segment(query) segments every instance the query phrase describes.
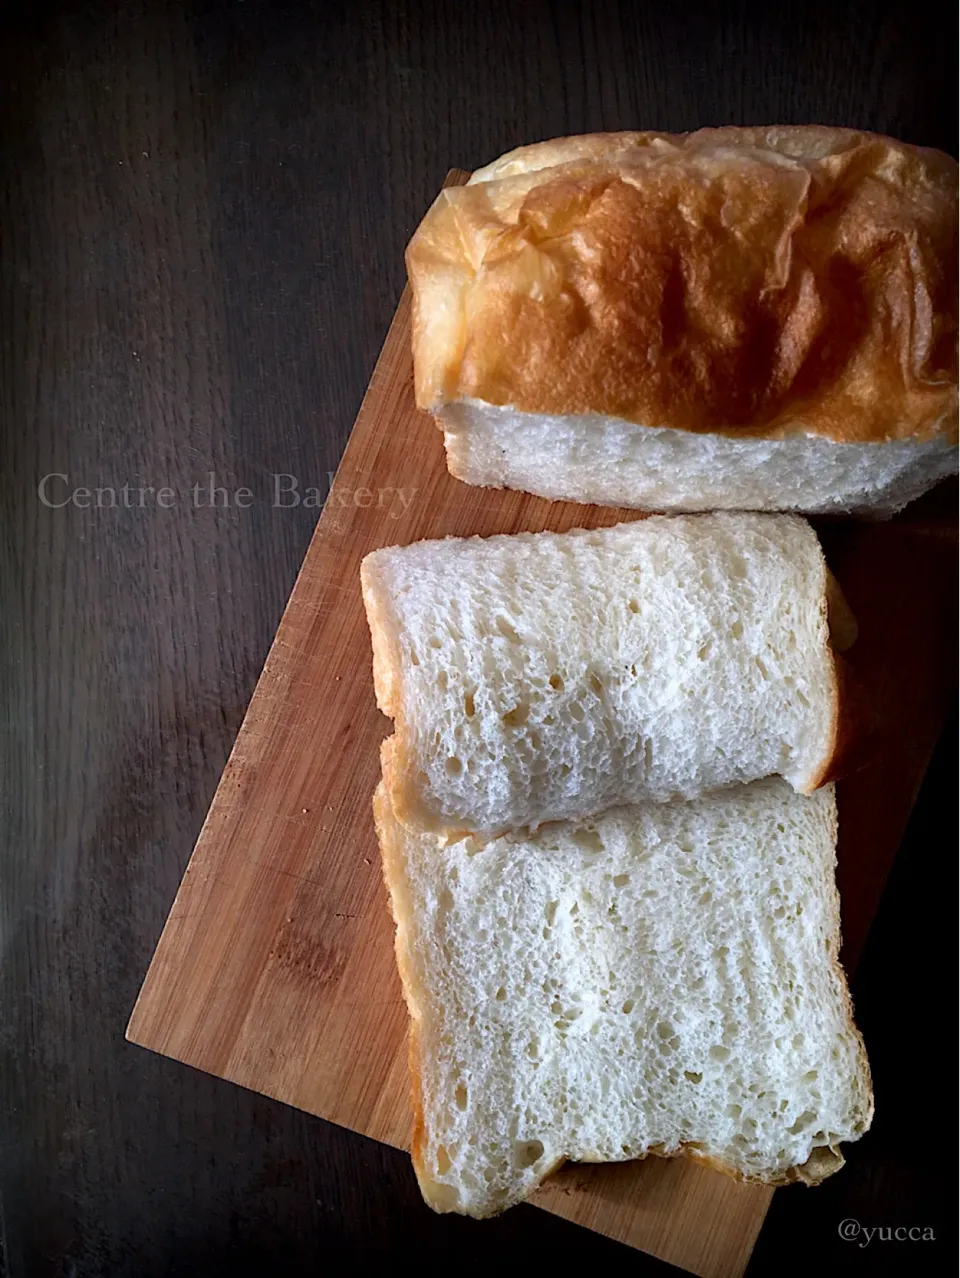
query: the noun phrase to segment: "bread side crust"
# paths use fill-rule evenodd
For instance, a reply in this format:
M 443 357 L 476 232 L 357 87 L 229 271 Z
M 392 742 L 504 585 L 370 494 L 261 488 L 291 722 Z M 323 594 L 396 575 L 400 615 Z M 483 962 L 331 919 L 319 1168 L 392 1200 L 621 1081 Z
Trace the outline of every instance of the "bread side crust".
M 795 1183 L 803 1183 L 809 1186 L 817 1185 L 845 1166 L 845 1159 L 839 1147 L 831 1145 L 815 1147 L 806 1163 L 788 1168 L 782 1173 L 768 1175 L 749 1175 L 722 1159 L 702 1152 L 694 1142 L 682 1142 L 675 1150 L 665 1150 L 653 1148 L 631 1159 L 623 1159 L 624 1162 L 644 1161 L 648 1158 L 659 1158 L 664 1160 L 685 1159 L 699 1164 L 743 1184 L 756 1184 L 773 1188 Z M 601 1165 L 610 1161 L 601 1157 L 594 1158 L 582 1156 L 575 1163 L 587 1165 Z
M 447 842 L 452 842 L 471 833 L 469 829 L 458 829 L 438 819 L 433 810 L 426 806 L 419 791 L 414 786 L 411 779 L 417 774 L 405 746 L 403 736 L 399 730 L 382 742 L 380 748 L 381 770 L 384 786 L 389 794 L 394 816 L 405 827 L 433 834 Z
M 844 1166 L 845 1160 L 839 1148 L 834 1146 L 820 1146 L 815 1148 L 806 1162 L 787 1169 L 784 1173 L 770 1176 L 754 1175 L 745 1175 L 732 1165 L 720 1159 L 705 1154 L 694 1148 L 681 1148 L 676 1156 L 684 1157 L 723 1174 L 740 1183 L 762 1185 L 772 1188 L 800 1182 L 810 1186 L 819 1184 Z
M 828 737 L 829 744 L 822 761 L 805 793 L 811 793 L 840 776 L 851 742 L 858 733 L 848 709 L 846 693 L 848 688 L 847 667 L 840 654 L 850 648 L 856 640 L 858 631 L 857 622 L 836 579 L 824 560 L 825 582 L 823 605 L 823 614 L 828 636 L 830 671 L 831 725 Z
M 838 583 L 828 568 L 827 573 L 826 602 L 831 651 L 833 690 L 833 711 L 830 744 L 811 789 L 815 789 L 848 775 L 866 760 L 877 724 L 876 713 L 867 701 L 864 692 L 851 664 L 844 655 L 856 642 L 858 630 L 856 619 Z
M 441 831 L 446 828 L 438 824 L 434 815 L 424 804 L 419 793 L 412 788 L 417 771 L 409 758 L 408 738 L 402 693 L 403 663 L 399 625 L 389 602 L 389 593 L 382 585 L 377 551 L 365 556 L 360 569 L 362 595 L 371 636 L 375 695 L 380 711 L 394 720 L 394 734 L 381 743 L 381 771 L 396 817 L 405 825 L 417 826 L 432 831 Z
M 391 810 L 391 801 L 385 785 L 381 782 L 373 795 L 373 814 L 380 847 L 382 872 L 389 899 L 395 927 L 395 957 L 409 1016 L 408 1037 L 408 1065 L 410 1077 L 410 1097 L 412 1116 L 411 1157 L 424 1200 L 437 1210 L 449 1210 L 441 1206 L 436 1184 L 427 1174 L 423 1158 L 425 1132 L 420 1051 L 421 993 L 412 964 L 408 961 L 407 940 L 408 919 L 404 902 L 406 893 L 402 841 Z
M 832 648 L 837 653 L 845 652 L 854 645 L 858 636 L 858 622 L 838 582 L 827 565 L 825 591 L 828 629 Z
M 374 551 L 363 558 L 360 568 L 361 591 L 372 642 L 374 687 L 377 704 L 383 714 L 395 719 L 401 707 L 400 686 L 402 663 L 398 623 L 390 607 L 388 593 L 381 585 L 379 552 Z
M 599 413 L 646 425 L 759 438 L 811 433 L 840 443 L 957 438 L 956 299 L 957 164 L 943 153 L 852 130 L 813 128 L 721 129 L 685 134 L 598 134 L 521 149 L 480 171 L 470 185 L 444 190 L 410 242 L 406 258 L 414 293 L 414 343 L 417 401 L 423 409 L 470 397 L 532 413 Z M 676 293 L 677 316 L 664 303 Z
M 841 718 L 841 704 L 838 659 L 834 643 L 834 630 L 831 624 L 831 602 L 841 598 L 839 587 L 828 567 L 819 540 L 814 530 L 807 524 L 808 530 L 816 543 L 821 579 L 817 641 L 824 652 L 826 667 L 829 725 L 825 731 L 823 752 L 804 780 L 796 783 L 795 788 L 802 794 L 810 795 L 828 781 L 833 763 L 837 755 Z M 850 641 L 850 635 L 856 631 L 852 613 L 844 600 L 844 611 L 834 601 L 833 612 L 841 642 Z
M 853 1002 L 847 978 L 839 957 L 842 943 L 840 894 L 836 882 L 836 852 L 834 852 L 828 887 L 828 909 L 830 922 L 828 959 L 841 992 L 847 1032 L 853 1038 L 857 1048 L 857 1060 L 861 1071 L 860 1076 L 864 1085 L 864 1133 L 869 1130 L 874 1114 L 874 1095 L 868 1057 L 863 1038 L 855 1022 Z M 839 819 L 835 791 L 831 815 L 831 829 L 832 847 L 836 850 Z

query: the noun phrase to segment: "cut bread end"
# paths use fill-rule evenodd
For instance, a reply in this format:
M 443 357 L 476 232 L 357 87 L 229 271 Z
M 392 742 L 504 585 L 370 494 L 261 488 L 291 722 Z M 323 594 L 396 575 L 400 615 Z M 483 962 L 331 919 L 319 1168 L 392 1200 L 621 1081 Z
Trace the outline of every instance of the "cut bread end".
M 476 400 L 456 400 L 430 408 L 444 434 L 448 469 L 455 478 L 474 486 L 517 489 L 550 499 L 672 513 L 718 510 L 789 511 L 805 514 L 849 514 L 880 519 L 888 518 L 948 476 L 957 474 L 958 449 L 947 429 L 930 439 L 842 444 L 800 431 L 779 439 L 696 433 L 593 414 L 563 416 L 532 413 Z

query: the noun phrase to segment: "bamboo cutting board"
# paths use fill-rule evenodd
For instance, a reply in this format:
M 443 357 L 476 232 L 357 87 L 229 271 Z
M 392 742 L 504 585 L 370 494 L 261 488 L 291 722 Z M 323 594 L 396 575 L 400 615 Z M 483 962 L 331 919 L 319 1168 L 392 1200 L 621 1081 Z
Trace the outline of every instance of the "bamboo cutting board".
M 392 954 L 392 925 L 381 879 L 370 802 L 378 774 L 378 745 L 391 726 L 375 709 L 368 634 L 359 589 L 359 559 L 375 547 L 430 537 L 608 525 L 637 513 L 549 502 L 518 493 L 469 488 L 446 473 L 441 435 L 413 405 L 409 296 L 403 295 L 321 518 L 131 1018 L 129 1040 L 400 1148 L 409 1139 L 406 1016 Z M 861 683 L 880 713 L 880 759 L 841 785 L 839 866 L 847 967 L 856 960 L 942 723 L 952 678 L 954 531 L 934 500 L 893 524 L 829 526 L 821 530 L 829 560 L 860 622 L 860 636 L 850 655 Z M 537 1194 L 536 1205 L 709 1278 L 743 1273 L 773 1191 L 742 1185 L 690 1162 L 651 1159 L 644 1163 L 567 1167 Z

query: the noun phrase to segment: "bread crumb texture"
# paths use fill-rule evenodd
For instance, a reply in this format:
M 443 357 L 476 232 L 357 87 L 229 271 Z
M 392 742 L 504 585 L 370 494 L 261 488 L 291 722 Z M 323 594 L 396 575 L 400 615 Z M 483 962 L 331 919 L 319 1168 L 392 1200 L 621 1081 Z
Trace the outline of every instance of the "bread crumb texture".
M 487 836 L 552 820 L 579 818 L 618 803 L 688 797 L 722 786 L 779 773 L 801 791 L 814 787 L 831 755 L 836 729 L 836 680 L 826 618 L 826 569 L 816 535 L 804 520 L 790 516 L 716 514 L 643 520 L 608 529 L 425 542 L 374 552 L 364 563 L 364 589 L 374 635 L 378 691 L 389 685 L 390 712 L 396 716 L 390 783 L 398 815 L 444 832 L 468 831 Z
M 436 1208 L 485 1217 L 521 1200 L 562 1160 L 614 1161 L 685 1152 L 713 1161 L 736 1175 L 773 1183 L 823 1175 L 839 1166 L 838 1143 L 857 1139 L 871 1123 L 872 1101 L 868 1067 L 837 956 L 840 922 L 833 874 L 836 815 L 833 786 L 803 798 L 778 779 L 769 779 L 697 800 L 619 808 L 588 822 L 551 824 L 532 836 L 510 835 L 485 843 L 471 837 L 447 846 L 399 825 L 381 788 L 376 812 L 397 925 L 397 953 L 418 1045 L 417 1107 L 423 1110 L 415 1160 L 425 1197 Z

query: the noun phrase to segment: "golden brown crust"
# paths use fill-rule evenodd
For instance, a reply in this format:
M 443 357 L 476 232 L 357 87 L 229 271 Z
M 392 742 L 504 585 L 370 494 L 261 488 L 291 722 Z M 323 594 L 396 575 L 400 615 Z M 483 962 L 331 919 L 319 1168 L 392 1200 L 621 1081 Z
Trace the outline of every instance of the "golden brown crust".
M 840 586 L 831 570 L 826 567 L 826 597 L 827 619 L 831 646 L 836 653 L 846 652 L 856 641 L 858 634 L 858 622 Z
M 624 1161 L 642 1161 L 649 1156 L 665 1159 L 683 1158 L 693 1161 L 740 1183 L 763 1185 L 773 1188 L 799 1182 L 812 1186 L 818 1184 L 843 1167 L 845 1160 L 839 1147 L 831 1145 L 815 1146 L 805 1163 L 787 1168 L 782 1173 L 756 1176 L 746 1175 L 735 1166 L 718 1157 L 703 1152 L 695 1142 L 681 1142 L 676 1148 L 668 1150 L 661 1147 L 652 1147 L 637 1158 Z M 608 1162 L 606 1158 L 581 1156 L 574 1162 L 585 1165 L 602 1164 Z
M 410 1077 L 410 1093 L 412 1117 L 410 1154 L 418 1179 L 422 1181 L 425 1177 L 425 1167 L 423 1157 L 425 1134 L 419 1047 L 419 1028 L 417 1022 L 411 1018 L 408 1033 L 408 1061 Z
M 879 743 L 880 718 L 858 670 L 858 650 L 854 647 L 859 626 L 839 584 L 828 568 L 826 594 L 831 647 L 833 652 L 835 699 L 832 741 L 814 788 L 839 779 L 875 762 Z
M 858 630 L 857 621 L 834 575 L 827 566 L 826 576 L 825 603 L 831 653 L 832 675 L 832 725 L 829 747 L 825 753 L 822 766 L 809 789 L 809 793 L 829 782 L 837 780 L 855 767 L 855 759 L 869 733 L 870 716 L 850 667 L 841 654 L 849 650 L 856 641 Z
M 839 651 L 850 647 L 857 637 L 857 622 L 833 574 L 827 565 L 820 546 L 819 551 L 823 577 L 823 588 L 820 605 L 822 633 L 825 638 L 829 668 L 830 727 L 826 737 L 826 745 L 817 771 L 810 776 L 806 783 L 797 787 L 801 793 L 810 794 L 837 777 L 841 754 L 841 744 L 845 744 L 854 727 L 848 716 L 844 682 L 845 667 Z
M 524 147 L 474 175 L 471 185 L 444 190 L 412 239 L 406 258 L 414 292 L 414 347 L 418 404 L 431 410 L 450 400 L 474 398 L 535 413 L 600 413 L 647 425 L 760 438 L 803 432 L 846 443 L 957 438 L 956 164 L 949 156 L 867 133 L 825 128 L 725 128 L 680 135 L 642 133 L 587 136 Z
M 875 709 L 866 696 L 865 690 L 851 663 L 838 653 L 833 652 L 835 697 L 831 745 L 825 755 L 823 765 L 810 788 L 810 792 L 825 784 L 842 779 L 873 761 L 879 726 L 879 720 Z

